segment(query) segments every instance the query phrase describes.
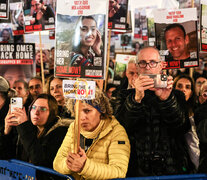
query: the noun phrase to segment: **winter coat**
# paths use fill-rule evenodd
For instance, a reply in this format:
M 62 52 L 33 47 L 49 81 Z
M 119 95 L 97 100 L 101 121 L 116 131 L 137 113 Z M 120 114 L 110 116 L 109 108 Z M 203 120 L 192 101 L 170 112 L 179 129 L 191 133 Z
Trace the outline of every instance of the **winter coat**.
M 134 100 L 135 94 L 135 89 L 123 90 L 117 95 L 116 102 L 115 116 L 125 128 L 129 137 L 131 145 L 131 154 L 128 173 L 127 176 L 150 176 L 159 175 L 182 174 L 193 172 L 194 166 L 190 160 L 184 135 L 190 130 L 190 122 L 188 116 L 188 112 L 186 107 L 184 94 L 178 90 L 173 90 L 168 99 L 164 101 L 159 100 L 153 91 L 147 90 L 145 91 L 145 95 L 140 104 Z
M 207 139 L 207 100 L 205 103 L 201 104 L 195 112 L 194 117 L 196 124 L 197 132 L 200 143 L 199 145 L 200 149 L 200 154 L 199 165 L 198 172 L 201 173 L 207 173 Z
M 4 104 L 0 110 L 0 159 L 4 159 L 4 160 L 8 159 L 15 158 L 16 150 L 15 152 L 16 148 L 17 136 L 16 128 L 12 128 L 12 129 L 10 133 L 11 134 L 5 135 L 4 136 L 5 119 L 6 116 L 9 110 L 10 98 L 7 98 Z
M 37 126 L 34 126 L 31 121 L 27 121 L 17 126 L 17 130 L 19 137 L 17 154 L 17 158 L 21 160 L 33 163 L 34 165 L 43 166 L 50 168 L 52 168 L 52 164 L 56 154 L 66 134 L 68 128 L 71 122 L 72 121 L 68 120 L 56 119 L 56 121 L 54 121 L 47 126 L 44 133 L 41 137 L 37 138 L 37 133 L 38 131 Z
M 104 119 L 105 123 L 99 135 L 94 139 L 92 144 L 89 148 L 86 153 L 87 159 L 84 166 L 83 170 L 79 173 L 74 173 L 67 167 L 66 162 L 68 152 L 73 152 L 73 148 L 72 144 L 74 144 L 74 124 L 71 125 L 63 142 L 55 158 L 53 165 L 54 169 L 59 172 L 63 174 L 70 174 L 76 178 L 74 179 L 101 179 L 124 178 L 126 175 L 129 160 L 130 150 L 130 146 L 129 142 L 128 137 L 125 130 L 119 123 L 116 119 Z

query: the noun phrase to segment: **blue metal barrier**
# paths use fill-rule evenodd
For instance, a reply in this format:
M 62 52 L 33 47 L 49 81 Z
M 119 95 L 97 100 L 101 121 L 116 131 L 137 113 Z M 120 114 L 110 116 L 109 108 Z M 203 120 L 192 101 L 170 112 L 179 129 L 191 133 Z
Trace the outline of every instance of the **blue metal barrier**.
M 40 166 L 36 166 L 30 163 L 25 162 L 14 159 L 12 159 L 7 161 L 5 160 L 0 160 L 0 180 L 35 180 L 36 176 L 36 172 L 39 171 L 44 172 L 48 174 L 55 175 L 58 177 L 61 177 L 68 180 L 73 180 L 75 179 L 71 176 L 64 175 L 57 172 L 52 169 Z M 188 175 L 179 175 L 159 176 L 139 177 L 128 178 L 124 178 L 116 179 L 117 180 L 207 180 L 207 174 L 192 174 Z
M 30 163 L 24 162 L 25 161 L 21 161 L 14 159 L 12 159 L 7 161 L 5 160 L 0 160 L 0 180 L 35 180 L 37 171 L 40 171 L 49 174 L 54 175 L 58 177 L 61 177 L 68 180 L 73 180 L 75 179 L 71 176 L 64 175 L 57 172 L 52 169 L 40 166 L 36 166 Z
M 124 178 L 116 179 L 117 180 L 207 180 L 207 174 L 191 174 L 187 175 L 175 175 L 161 176 L 157 176 L 141 177 L 126 178 L 122 179 Z

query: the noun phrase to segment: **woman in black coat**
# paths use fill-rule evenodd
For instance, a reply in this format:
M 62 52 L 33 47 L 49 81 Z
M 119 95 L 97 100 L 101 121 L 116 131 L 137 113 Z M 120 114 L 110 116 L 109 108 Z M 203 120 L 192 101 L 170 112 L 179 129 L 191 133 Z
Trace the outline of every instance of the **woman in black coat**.
M 5 122 L 7 126 L 5 132 L 9 134 L 11 126 L 16 126 L 18 134 L 19 139 L 18 144 L 17 158 L 24 161 L 30 162 L 36 165 L 41 166 L 52 168 L 54 158 L 60 146 L 69 126 L 69 121 L 65 121 L 58 118 L 57 115 L 58 111 L 58 107 L 57 102 L 53 96 L 46 94 L 40 94 L 33 102 L 30 107 L 29 112 L 29 116 L 28 118 L 25 109 L 16 108 L 14 112 L 7 115 Z M 17 123 L 14 123 L 14 118 Z
M 0 159 L 7 159 L 14 158 L 15 156 L 15 149 L 17 138 L 17 134 L 15 130 L 16 129 L 12 129 L 9 135 L 5 135 L 4 133 L 5 123 L 5 118 L 9 110 L 10 98 L 11 97 L 15 95 L 15 90 L 9 88 L 9 84 L 6 79 L 1 76 L 0 77 Z

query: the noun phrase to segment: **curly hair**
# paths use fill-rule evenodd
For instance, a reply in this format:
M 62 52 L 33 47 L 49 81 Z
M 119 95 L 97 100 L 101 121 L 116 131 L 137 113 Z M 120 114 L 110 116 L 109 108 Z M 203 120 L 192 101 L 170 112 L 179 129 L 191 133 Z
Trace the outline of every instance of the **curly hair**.
M 100 110 L 101 114 L 101 118 L 103 119 L 107 118 L 111 118 L 113 113 L 113 111 L 110 103 L 109 100 L 102 91 L 98 88 L 96 88 L 95 95 L 95 99 L 91 100 L 81 100 L 82 103 L 86 103 L 94 107 L 98 107 Z M 73 99 L 67 99 L 66 102 L 66 107 L 67 107 L 70 112 L 71 110 L 71 116 L 75 117 L 75 110 L 74 106 L 75 104 L 75 100 Z

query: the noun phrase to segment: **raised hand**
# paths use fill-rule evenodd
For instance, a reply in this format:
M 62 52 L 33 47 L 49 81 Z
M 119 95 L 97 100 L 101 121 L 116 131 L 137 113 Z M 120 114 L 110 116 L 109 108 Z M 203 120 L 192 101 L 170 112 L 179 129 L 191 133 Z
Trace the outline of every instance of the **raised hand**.
M 135 88 L 136 93 L 135 94 L 135 100 L 140 103 L 142 99 L 143 99 L 145 94 L 144 91 L 146 90 L 154 87 L 154 80 L 148 76 L 139 75 L 137 79 L 134 80 L 133 85 Z
M 97 34 L 96 39 L 92 47 L 93 51 L 99 56 L 101 56 L 101 47 L 100 49 L 102 42 L 101 38 L 101 34 L 97 29 Z

